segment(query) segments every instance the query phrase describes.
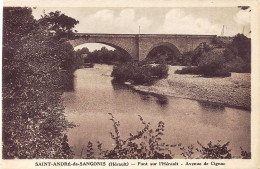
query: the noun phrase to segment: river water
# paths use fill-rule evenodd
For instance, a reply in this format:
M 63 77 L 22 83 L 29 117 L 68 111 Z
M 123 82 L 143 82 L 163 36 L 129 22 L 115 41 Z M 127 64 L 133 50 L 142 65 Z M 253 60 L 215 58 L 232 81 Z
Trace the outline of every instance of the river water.
M 73 122 L 78 126 L 68 131 L 69 143 L 75 154 L 75 158 L 81 158 L 88 141 L 93 142 L 95 151 L 97 151 L 96 142 L 99 141 L 103 143 L 103 149 L 110 149 L 114 146 L 113 141 L 110 136 L 110 132 L 114 131 L 112 122 L 108 119 L 112 117 L 107 113 L 112 113 L 116 120 L 120 121 L 120 125 L 119 130 L 122 138 L 127 138 L 130 133 L 134 134 L 143 128 L 138 116 L 141 115 L 145 121 L 151 123 L 151 128 L 155 129 L 160 121 L 165 122 L 165 129 L 163 138 L 163 142 L 170 144 L 177 144 L 182 143 L 183 147 L 192 144 L 198 147 L 197 140 L 206 145 L 210 141 L 217 144 L 217 140 L 221 140 L 221 144 L 230 141 L 229 149 L 232 149 L 232 155 L 236 156 L 240 156 L 240 145 L 245 150 L 250 151 L 250 111 L 207 103 L 194 100 L 159 95 L 140 92 L 136 91 L 125 85 L 112 84 L 110 74 L 112 70 L 112 66 L 104 65 L 95 65 L 95 68 L 85 69 L 80 69 L 75 72 L 75 90 L 64 94 L 64 102 L 66 115 L 69 121 Z M 176 158 L 182 158 L 179 148 L 172 148 Z

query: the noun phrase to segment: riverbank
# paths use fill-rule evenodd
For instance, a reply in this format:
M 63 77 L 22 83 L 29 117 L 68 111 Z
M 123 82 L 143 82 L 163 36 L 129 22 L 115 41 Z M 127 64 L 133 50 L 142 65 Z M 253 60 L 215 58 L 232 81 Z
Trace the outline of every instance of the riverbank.
M 240 107 L 244 109 L 251 109 L 251 94 L 250 73 L 232 73 L 231 77 L 221 78 L 207 78 L 196 75 L 186 75 L 174 74 L 175 70 L 183 68 L 180 66 L 169 66 L 169 74 L 168 78 L 157 81 L 154 85 L 150 86 L 133 86 L 137 90 L 153 93 L 172 96 L 192 99 L 196 100 L 216 103 L 236 107 Z

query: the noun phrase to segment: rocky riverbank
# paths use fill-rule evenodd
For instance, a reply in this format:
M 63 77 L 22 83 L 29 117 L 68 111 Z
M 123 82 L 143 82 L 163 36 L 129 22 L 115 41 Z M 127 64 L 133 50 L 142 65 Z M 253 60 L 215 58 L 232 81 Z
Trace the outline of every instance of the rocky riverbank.
M 232 73 L 231 77 L 221 78 L 209 78 L 201 77 L 197 75 L 184 75 L 174 74 L 175 70 L 183 68 L 180 66 L 169 66 L 169 75 L 167 79 L 160 80 L 151 86 L 133 86 L 137 90 L 154 93 L 179 97 L 188 98 L 197 100 L 217 103 L 231 106 L 240 107 L 246 109 L 250 109 L 251 105 L 251 90 L 250 73 Z

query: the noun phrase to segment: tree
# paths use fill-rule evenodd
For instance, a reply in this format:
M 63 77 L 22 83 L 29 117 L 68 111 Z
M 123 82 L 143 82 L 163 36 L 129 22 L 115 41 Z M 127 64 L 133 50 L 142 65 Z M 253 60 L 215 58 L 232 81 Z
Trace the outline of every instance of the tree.
M 231 47 L 235 48 L 236 52 L 237 50 L 237 55 L 243 59 L 245 61 L 249 63 L 251 62 L 251 40 L 244 35 L 242 34 L 237 34 L 234 38 L 231 44 Z
M 75 54 L 76 60 L 80 63 L 78 64 L 83 64 L 85 60 L 85 63 L 87 61 L 87 57 L 89 53 L 90 53 L 88 48 L 87 47 L 83 47 L 85 48 L 79 49 L 76 51 L 75 50 Z
M 58 49 L 63 45 L 57 38 L 53 36 L 49 29 L 42 25 L 34 19 L 30 8 L 4 8 L 4 14 L 3 19 L 4 23 L 3 40 L 3 127 L 3 158 L 72 158 L 72 153 L 67 144 L 67 138 L 62 133 L 74 125 L 67 121 L 64 114 L 64 108 L 61 99 L 62 94 L 61 89 L 63 85 L 61 77 L 61 68 L 66 62 L 66 58 Z M 67 46 L 70 51 L 72 49 Z
M 33 17 L 32 14 L 32 10 L 29 8 L 23 8 L 5 7 L 3 10 L 3 49 L 2 47 L 3 53 L 2 64 L 3 78 L 3 86 L 7 86 L 8 83 L 15 83 L 16 75 L 18 72 L 9 68 L 10 65 L 14 56 L 13 55 L 22 38 L 37 27 L 36 21 Z
M 73 37 L 73 33 L 72 29 L 76 26 L 75 25 L 79 23 L 80 22 L 66 15 L 61 13 L 61 11 L 54 11 L 56 12 L 51 12 L 47 14 L 44 14 L 40 20 L 39 21 L 40 24 L 43 25 L 48 25 L 48 30 L 54 34 L 57 38 L 65 37 L 67 38 L 71 38 Z

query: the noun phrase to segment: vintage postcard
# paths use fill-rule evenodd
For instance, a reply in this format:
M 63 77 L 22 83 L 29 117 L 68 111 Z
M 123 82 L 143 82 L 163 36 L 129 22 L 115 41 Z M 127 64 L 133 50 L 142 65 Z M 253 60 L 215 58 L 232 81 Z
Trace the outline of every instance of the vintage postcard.
M 5 0 L 2 9 L 2 43 L 2 100 L 1 159 L 0 166 L 4 169 L 18 168 L 22 169 L 35 168 L 167 168 L 241 168 L 256 169 L 260 168 L 259 123 L 259 99 L 260 69 L 259 37 L 260 4 L 258 0 L 224 1 L 196 0 L 192 1 L 71 1 L 9 1 Z

